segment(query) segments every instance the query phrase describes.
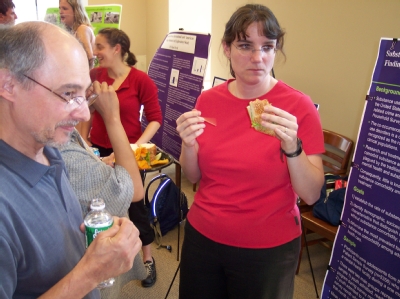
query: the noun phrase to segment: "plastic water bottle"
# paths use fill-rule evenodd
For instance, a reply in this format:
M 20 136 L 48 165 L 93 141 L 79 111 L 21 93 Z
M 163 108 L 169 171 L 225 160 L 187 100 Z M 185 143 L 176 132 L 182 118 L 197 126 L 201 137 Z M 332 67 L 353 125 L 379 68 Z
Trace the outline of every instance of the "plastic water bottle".
M 100 158 L 100 153 L 99 149 L 95 147 L 91 147 L 92 150 L 95 155 Z
M 103 199 L 97 198 L 99 199 L 92 199 L 90 206 L 91 210 L 86 216 L 84 220 L 85 227 L 86 245 L 86 249 L 90 245 L 92 241 L 96 238 L 97 234 L 110 228 L 113 224 L 113 218 L 111 214 L 105 209 L 105 204 Z M 109 287 L 114 284 L 115 280 L 114 278 L 110 278 L 100 283 L 97 287 L 98 289 Z

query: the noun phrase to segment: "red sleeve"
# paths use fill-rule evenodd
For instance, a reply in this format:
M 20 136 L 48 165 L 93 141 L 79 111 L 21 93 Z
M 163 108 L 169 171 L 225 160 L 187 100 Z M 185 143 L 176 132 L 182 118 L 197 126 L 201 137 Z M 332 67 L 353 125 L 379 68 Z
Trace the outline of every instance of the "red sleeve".
M 90 77 L 92 82 L 94 82 L 94 81 L 99 79 L 97 79 L 98 73 L 98 68 L 94 68 L 90 70 Z
M 139 84 L 139 98 L 142 105 L 144 105 L 144 114 L 148 122 L 156 121 L 162 124 L 162 113 L 158 97 L 158 90 L 155 84 L 152 80 L 148 75 L 144 73 L 141 84 Z

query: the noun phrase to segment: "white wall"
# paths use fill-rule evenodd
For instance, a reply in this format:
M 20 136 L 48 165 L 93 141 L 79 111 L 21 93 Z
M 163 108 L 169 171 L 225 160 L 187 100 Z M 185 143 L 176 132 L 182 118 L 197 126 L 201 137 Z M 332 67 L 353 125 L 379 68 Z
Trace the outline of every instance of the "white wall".
M 177 31 L 182 28 L 186 31 L 211 34 L 212 0 L 169 0 L 169 31 Z M 210 88 L 212 83 L 210 74 L 211 64 L 211 48 L 210 50 L 208 63 L 204 79 L 204 88 L 206 89 Z
M 185 31 L 191 31 L 203 33 L 211 33 L 211 18 L 212 0 L 169 0 L 169 31 L 176 31 L 180 28 L 184 28 Z

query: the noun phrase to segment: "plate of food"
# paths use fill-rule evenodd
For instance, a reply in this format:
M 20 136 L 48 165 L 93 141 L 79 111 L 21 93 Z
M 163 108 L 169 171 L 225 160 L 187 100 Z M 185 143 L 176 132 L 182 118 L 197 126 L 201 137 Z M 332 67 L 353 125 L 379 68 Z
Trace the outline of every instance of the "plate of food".
M 140 170 L 153 171 L 158 170 L 165 167 L 170 165 L 173 161 L 173 158 L 171 156 L 157 148 L 156 144 L 148 143 L 139 145 L 135 144 L 130 144 L 133 151 Z

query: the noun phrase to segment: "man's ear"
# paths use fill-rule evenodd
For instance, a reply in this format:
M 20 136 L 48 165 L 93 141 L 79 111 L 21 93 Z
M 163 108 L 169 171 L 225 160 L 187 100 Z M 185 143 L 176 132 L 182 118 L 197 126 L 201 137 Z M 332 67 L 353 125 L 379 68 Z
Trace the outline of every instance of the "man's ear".
M 8 70 L 6 69 L 0 69 L 0 96 L 8 100 L 12 101 L 14 92 L 14 80 L 15 80 Z

